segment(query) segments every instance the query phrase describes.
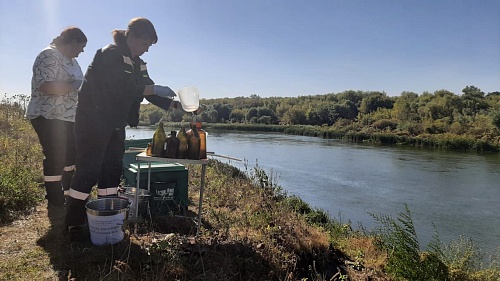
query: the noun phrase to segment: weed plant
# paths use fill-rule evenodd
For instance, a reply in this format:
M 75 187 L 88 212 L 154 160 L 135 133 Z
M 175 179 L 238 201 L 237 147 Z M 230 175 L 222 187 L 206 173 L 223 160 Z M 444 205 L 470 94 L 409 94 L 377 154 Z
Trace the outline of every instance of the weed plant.
M 489 265 L 485 266 L 481 264 L 482 257 L 478 248 L 473 244 L 472 240 L 462 236 L 446 245 L 440 241 L 437 231 L 424 252 L 420 252 L 420 247 L 409 208 L 405 203 L 405 212 L 401 212 L 396 219 L 388 215 L 378 215 L 370 213 L 379 226 L 374 232 L 379 247 L 387 251 L 388 255 L 386 270 L 397 280 L 428 281 L 500 281 L 500 267 L 498 261 L 498 253 L 493 257 Z
M 7 223 L 30 211 L 40 202 L 40 198 L 43 191 L 39 186 L 41 182 L 41 169 L 42 157 L 41 148 L 38 143 L 38 139 L 32 128 L 30 122 L 24 119 L 25 103 L 27 97 L 23 96 L 15 96 L 11 98 L 4 97 L 0 104 L 0 164 L 0 204 L 0 225 Z

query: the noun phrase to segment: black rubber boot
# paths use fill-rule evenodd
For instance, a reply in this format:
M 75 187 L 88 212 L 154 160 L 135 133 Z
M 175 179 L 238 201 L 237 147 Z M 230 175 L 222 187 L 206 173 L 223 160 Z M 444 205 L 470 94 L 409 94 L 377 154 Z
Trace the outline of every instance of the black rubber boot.
M 64 171 L 62 177 L 62 181 L 61 181 L 63 189 L 64 190 L 66 191 L 70 189 L 71 182 L 73 178 L 74 171 Z
M 48 205 L 51 206 L 63 206 L 65 203 L 64 191 L 63 191 L 60 180 L 55 182 L 45 182 L 46 196 L 47 201 L 48 199 Z
M 67 226 L 77 226 L 82 225 L 86 223 L 86 207 L 85 209 L 86 200 L 80 200 L 70 197 L 69 196 L 67 201 L 66 208 L 66 215 L 65 222 Z
M 76 242 L 85 243 L 90 241 L 90 239 L 86 217 L 86 207 L 85 209 L 86 200 L 79 200 L 68 196 L 66 207 L 66 216 L 65 220 L 66 228 L 69 234 L 69 238 L 70 242 Z

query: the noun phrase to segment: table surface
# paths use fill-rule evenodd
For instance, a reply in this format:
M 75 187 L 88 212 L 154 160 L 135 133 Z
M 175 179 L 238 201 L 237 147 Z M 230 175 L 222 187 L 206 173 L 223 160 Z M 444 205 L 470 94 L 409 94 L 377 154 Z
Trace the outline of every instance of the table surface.
M 136 160 L 147 162 L 155 162 L 172 163 L 172 162 L 184 164 L 208 164 L 208 159 L 193 160 L 189 159 L 184 159 L 170 158 L 158 157 L 148 156 L 147 157 L 146 152 L 141 152 L 136 156 Z

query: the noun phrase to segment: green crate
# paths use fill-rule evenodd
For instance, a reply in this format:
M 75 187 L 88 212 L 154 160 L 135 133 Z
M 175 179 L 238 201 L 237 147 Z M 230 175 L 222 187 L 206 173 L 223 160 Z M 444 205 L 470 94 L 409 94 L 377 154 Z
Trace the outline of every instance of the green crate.
M 184 165 L 177 163 L 154 163 L 158 166 L 151 167 L 150 190 L 151 194 L 150 205 L 152 215 L 160 215 L 170 211 L 176 211 L 180 210 L 184 213 L 189 203 L 188 194 L 188 171 Z M 126 186 L 137 186 L 137 164 L 131 164 L 128 168 L 124 170 L 124 181 Z M 141 163 L 140 176 L 140 188 L 148 189 L 148 163 Z

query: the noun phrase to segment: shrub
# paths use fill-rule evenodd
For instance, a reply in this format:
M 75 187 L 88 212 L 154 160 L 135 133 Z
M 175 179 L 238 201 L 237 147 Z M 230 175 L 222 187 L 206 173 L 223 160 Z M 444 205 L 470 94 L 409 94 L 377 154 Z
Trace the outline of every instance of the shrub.
M 421 253 L 416 233 L 408 206 L 405 204 L 405 212 L 400 213 L 398 218 L 394 219 L 388 215 L 378 215 L 370 214 L 380 225 L 376 231 L 378 235 L 380 246 L 388 252 L 387 271 L 399 280 L 412 280 L 417 281 L 440 280 L 448 280 L 448 269 L 439 258 L 439 248 L 433 245 L 439 245 L 439 241 L 431 241 L 428 246 L 432 249 L 427 252 Z
M 24 119 L 23 114 L 25 110 L 21 105 L 26 103 L 17 102 L 18 100 L 22 101 L 28 97 L 22 96 L 18 96 L 11 99 L 5 98 L 0 104 L 0 164 L 0 204 L 0 224 L 4 224 L 17 218 L 17 216 L 30 212 L 38 203 L 41 199 L 42 190 L 37 187 L 41 179 L 41 171 L 42 155 L 37 136 L 28 121 Z
M 4 224 L 13 220 L 20 214 L 32 211 L 35 206 L 39 203 L 41 199 L 42 189 L 38 188 L 33 171 L 27 167 L 20 167 L 0 166 L 0 173 L 3 177 L 0 177 L 0 224 Z
M 396 128 L 398 124 L 394 121 L 389 119 L 381 119 L 376 121 L 371 125 L 374 127 L 381 130 L 384 130 L 388 128 L 391 130 L 397 129 Z

